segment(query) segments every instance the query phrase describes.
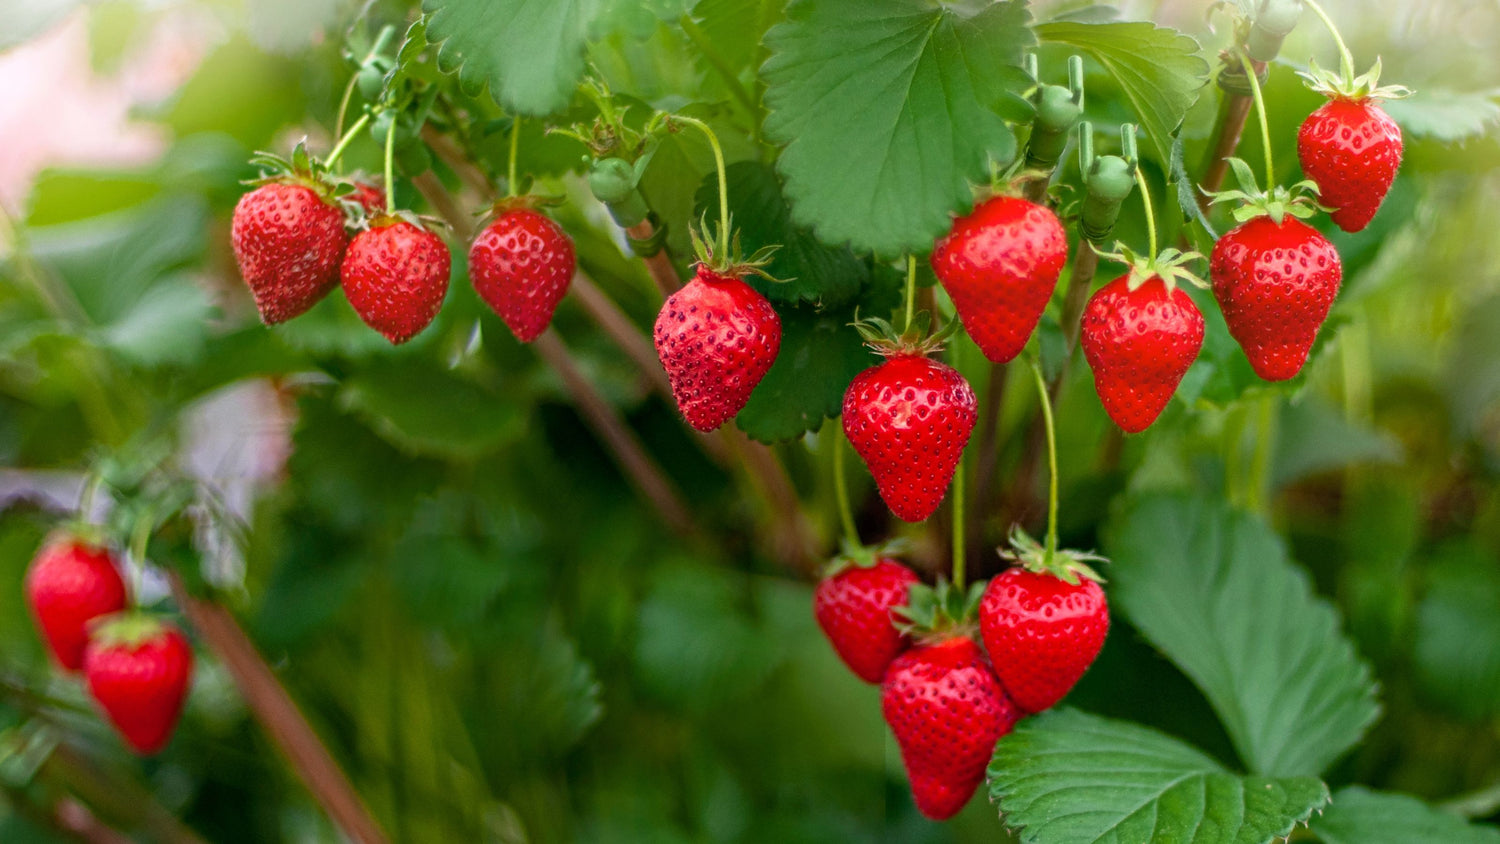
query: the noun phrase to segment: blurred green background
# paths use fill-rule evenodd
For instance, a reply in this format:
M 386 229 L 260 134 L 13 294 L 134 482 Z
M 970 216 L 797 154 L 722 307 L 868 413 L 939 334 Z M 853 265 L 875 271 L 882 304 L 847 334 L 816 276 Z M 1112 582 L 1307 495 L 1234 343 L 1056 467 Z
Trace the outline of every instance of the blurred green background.
M 69 840 L 34 814 L 56 791 L 19 750 L 43 693 L 50 728 L 112 776 L 137 781 L 212 842 L 332 841 L 334 831 L 249 717 L 222 669 L 203 658 L 179 736 L 160 758 L 135 761 L 91 715 L 76 684 L 51 675 L 18 593 L 24 567 L 91 458 L 171 443 L 193 476 L 216 485 L 249 522 L 245 549 L 204 555 L 207 578 L 231 588 L 247 630 L 397 841 L 591 842 L 1002 841 L 1006 835 L 982 797 L 949 825 L 917 816 L 872 689 L 844 671 L 814 626 L 807 568 L 773 550 L 768 512 L 743 477 L 712 462 L 666 404 L 570 299 L 556 318 L 582 368 L 681 487 L 704 531 L 688 540 L 670 533 L 632 491 L 548 367 L 514 341 L 471 292 L 459 260 L 443 315 L 416 343 L 394 350 L 360 324 L 337 293 L 307 316 L 272 330 L 260 326 L 229 254 L 228 221 L 253 149 L 284 151 L 305 134 L 325 149 L 351 65 L 340 52 L 358 7 L 342 0 L 9 1 L 0 4 L 0 255 L 0 726 L 9 730 L 0 766 L 0 841 Z M 1345 259 L 1345 285 L 1333 317 L 1338 339 L 1319 352 L 1295 401 L 1278 402 L 1272 516 L 1321 593 L 1334 599 L 1381 682 L 1384 717 L 1329 780 L 1404 791 L 1493 818 L 1500 804 L 1500 258 L 1493 87 L 1500 78 L 1500 6 L 1460 2 L 1415 4 L 1328 2 L 1360 60 L 1382 54 L 1387 80 L 1456 100 L 1448 117 L 1391 104 L 1407 135 L 1407 160 L 1384 210 L 1367 232 L 1333 237 Z M 1249 451 L 1258 393 L 1220 395 L 1237 348 L 1209 345 L 1210 364 L 1150 434 L 1115 442 L 1081 365 L 1067 382 L 1059 407 L 1065 543 L 1096 548 L 1120 496 L 1163 488 L 1219 494 L 1227 466 Z M 1229 741 L 1190 682 L 1118 618 L 1102 657 L 1068 701 L 1083 709 L 1153 725 L 1231 760 Z M 590 56 L 616 88 L 665 107 L 713 100 L 712 79 L 690 60 L 672 20 L 694 4 L 658 0 L 617 16 Z M 561 214 L 593 279 L 643 327 L 655 314 L 654 289 L 568 170 L 581 150 L 541 144 L 527 169 L 573 201 Z M 828 443 L 814 435 L 779 446 L 822 554 L 835 544 Z M 1294 127 L 1318 102 L 1279 64 L 1267 87 L 1281 168 L 1295 175 Z M 1001 479 L 1020 463 L 1034 402 L 1016 377 L 1002 429 Z M 1217 47 L 1198 2 L 1129 3 L 1126 14 L 1178 27 Z M 1012 519 L 1039 527 L 1038 486 L 1021 505 L 989 514 L 977 543 L 996 541 Z M 687 208 L 710 163 L 690 145 L 669 194 Z M 1325 35 L 1305 21 L 1282 54 L 1330 56 Z M 915 563 L 933 572 L 943 555 L 940 523 L 932 536 L 914 529 Z M 894 530 L 858 472 L 866 538 Z M 1215 115 L 1208 98 L 1187 117 L 1190 164 Z M 1101 94 L 1095 121 L 1129 120 L 1123 101 Z M 404 3 L 363 4 L 373 19 L 404 21 Z M 373 171 L 379 152 L 362 138 L 349 160 Z M 956 363 L 982 384 L 979 355 L 962 349 Z M 1259 166 L 1259 142 L 1248 133 L 1240 155 Z M 403 182 L 401 204 L 426 207 Z

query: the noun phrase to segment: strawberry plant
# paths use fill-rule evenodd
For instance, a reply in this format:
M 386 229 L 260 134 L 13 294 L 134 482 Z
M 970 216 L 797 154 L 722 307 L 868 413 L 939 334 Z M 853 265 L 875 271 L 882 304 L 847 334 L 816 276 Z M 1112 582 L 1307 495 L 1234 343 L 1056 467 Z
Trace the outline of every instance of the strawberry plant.
M 365 3 L 54 2 L 0 12 L 0 66 L 19 71 L 0 104 L 0 456 L 0 841 L 795 841 L 1500 844 L 1500 289 L 1494 278 L 1500 12 L 1483 4 L 1240 0 L 1198 8 L 1005 0 L 384 0 Z

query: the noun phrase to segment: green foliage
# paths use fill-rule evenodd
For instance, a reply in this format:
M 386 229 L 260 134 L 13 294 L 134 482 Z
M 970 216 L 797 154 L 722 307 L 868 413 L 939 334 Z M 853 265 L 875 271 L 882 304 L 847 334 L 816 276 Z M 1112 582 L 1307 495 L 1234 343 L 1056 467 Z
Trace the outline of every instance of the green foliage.
M 1311 827 L 1323 844 L 1407 844 L 1411 842 L 1443 842 L 1447 844 L 1493 844 L 1500 841 L 1500 830 L 1468 824 L 1462 818 L 1428 807 L 1420 801 L 1405 795 L 1378 792 L 1356 786 L 1338 791 L 1326 811 L 1312 821 Z
M 1447 549 L 1427 571 L 1425 594 L 1416 612 L 1415 652 L 1426 693 L 1459 715 L 1476 720 L 1493 717 L 1500 712 L 1500 577 L 1494 556 L 1474 546 L 1458 546 Z
M 1283 777 L 1239 776 L 1194 748 L 1153 730 L 1064 708 L 1029 719 L 998 744 L 989 774 L 990 797 L 998 806 L 1007 825 L 1019 831 L 1023 844 L 1093 844 L 1097 842 L 1170 841 L 1185 844 L 1259 844 L 1287 835 L 1329 801 L 1326 785 L 1312 776 Z
M 431 16 L 426 30 L 429 39 L 439 44 L 439 56 L 445 67 L 456 68 L 465 85 L 476 92 L 485 88 L 506 109 L 539 116 L 558 111 L 572 99 L 574 88 L 584 73 L 584 50 L 590 22 L 603 3 L 599 0 L 424 0 L 423 7 Z
M 1279 539 L 1259 520 L 1198 497 L 1160 496 L 1133 501 L 1116 522 L 1108 546 L 1116 604 L 1142 633 L 1192 679 L 1212 704 L 1250 771 L 1270 776 L 1317 775 L 1355 744 L 1378 714 L 1369 668 L 1340 634 L 1338 615 L 1326 602 L 1311 595 L 1305 575 L 1287 561 Z
M 786 146 L 777 160 L 798 222 L 812 227 L 821 239 L 891 256 L 906 250 L 922 250 L 949 227 L 950 215 L 971 205 L 970 185 L 987 181 L 989 163 L 1007 164 L 1016 154 L 1016 141 L 1006 121 L 1025 120 L 1028 105 L 1017 96 L 1030 82 L 1018 66 L 1022 50 L 1033 43 L 1023 2 L 999 2 L 970 17 L 918 0 L 849 0 L 818 3 L 804 0 L 789 7 L 787 20 L 766 33 L 771 56 L 761 70 L 766 82 L 766 136 Z

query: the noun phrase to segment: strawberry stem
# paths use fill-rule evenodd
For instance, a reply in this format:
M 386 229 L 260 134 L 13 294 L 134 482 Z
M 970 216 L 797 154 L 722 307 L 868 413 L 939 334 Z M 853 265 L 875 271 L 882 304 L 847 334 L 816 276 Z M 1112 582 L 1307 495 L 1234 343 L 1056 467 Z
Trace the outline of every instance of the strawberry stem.
M 965 475 L 963 455 L 961 451 L 959 460 L 956 466 L 953 481 L 952 538 L 952 581 L 954 588 L 961 592 L 964 590 L 966 581 L 966 548 L 964 534 Z
M 907 257 L 907 274 L 905 286 L 905 319 L 903 327 L 903 333 L 910 330 L 914 319 L 915 297 L 916 260 L 914 255 L 909 253 Z
M 139 601 L 146 562 L 146 554 L 151 533 L 154 527 L 155 513 L 154 508 L 148 507 L 138 518 L 132 531 L 129 550 L 130 559 L 128 575 L 129 579 L 129 594 Z
M 840 521 L 847 542 L 852 548 L 860 545 L 858 530 L 854 520 L 844 469 L 844 438 L 837 430 L 838 426 L 834 426 L 835 430 L 832 436 L 833 463 L 835 486 L 835 493 Z
M 1032 372 L 1037 391 L 1044 423 L 1048 452 L 1049 479 L 1048 516 L 1045 553 L 1049 563 L 1058 549 L 1057 525 L 1058 517 L 1058 471 L 1055 426 L 1050 399 L 1043 372 L 1037 357 L 1029 354 L 1027 360 Z
M 716 135 L 706 123 L 694 118 L 673 114 L 672 119 L 694 126 L 706 136 L 714 155 L 719 187 L 720 212 L 719 255 L 730 255 L 730 226 L 726 168 L 722 149 Z
M 1254 513 L 1264 513 L 1265 507 L 1264 494 L 1267 486 L 1275 422 L 1275 406 L 1273 396 L 1269 394 L 1261 397 L 1257 411 L 1257 428 L 1255 449 L 1252 458 L 1249 482 L 1246 498 L 1247 509 Z
M 352 100 L 352 96 L 358 82 L 361 70 L 377 55 L 384 49 L 395 32 L 394 26 L 386 25 L 378 34 L 376 39 L 370 50 L 360 63 L 358 68 L 351 76 L 342 96 L 336 120 L 334 137 L 341 139 L 344 135 L 343 128 L 348 106 Z
M 370 120 L 371 114 L 367 112 L 349 128 L 348 132 L 341 135 L 334 148 L 326 157 L 324 162 L 325 166 L 331 169 L 346 149 L 353 139 Z
M 1275 183 L 1272 149 L 1267 114 L 1258 77 L 1248 55 L 1244 50 L 1239 50 L 1239 57 L 1252 93 L 1261 132 L 1265 162 L 1265 189 L 1268 195 L 1275 189 Z
M 1336 43 L 1340 56 L 1341 68 L 1344 82 L 1352 84 L 1355 74 L 1352 56 L 1331 19 L 1315 0 L 1303 0 L 1304 4 L 1316 14 L 1330 33 Z
M 391 216 L 395 211 L 395 185 L 393 179 L 393 161 L 394 139 L 397 131 L 396 120 L 393 119 L 386 133 L 384 156 L 384 175 L 386 194 L 385 213 Z
M 510 136 L 507 177 L 507 195 L 514 198 L 517 194 L 517 164 L 520 128 L 523 117 L 518 113 L 513 116 L 513 123 Z
M 1141 194 L 1147 224 L 1149 249 L 1148 254 L 1153 260 L 1157 254 L 1157 234 L 1153 207 L 1147 184 L 1138 160 L 1134 167 L 1136 183 Z

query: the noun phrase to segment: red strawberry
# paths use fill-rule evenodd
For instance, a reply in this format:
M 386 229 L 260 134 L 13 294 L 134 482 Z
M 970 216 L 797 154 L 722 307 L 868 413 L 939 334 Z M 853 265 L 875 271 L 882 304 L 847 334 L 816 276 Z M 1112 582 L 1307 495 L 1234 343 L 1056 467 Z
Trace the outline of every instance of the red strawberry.
M 1232 336 L 1239 342 L 1257 375 L 1269 381 L 1283 381 L 1296 375 L 1304 365 L 1316 335 L 1331 308 L 1341 282 L 1341 262 L 1335 247 L 1312 227 L 1289 215 L 1278 224 L 1265 215 L 1249 220 L 1221 237 L 1212 250 L 1210 269 L 1214 294 L 1220 305 Z
M 381 216 L 372 221 L 371 227 L 355 236 L 350 244 L 342 266 L 342 278 L 346 297 L 363 321 L 395 344 L 405 343 L 430 324 L 437 314 L 447 291 L 451 260 L 447 246 L 439 236 L 424 228 L 396 217 Z
M 1374 216 L 1392 184 L 1402 158 L 1403 144 L 1399 127 L 1373 99 L 1336 97 L 1317 109 L 1303 122 L 1298 135 L 1298 154 L 1304 174 L 1319 186 L 1321 204 L 1334 208 L 1330 218 L 1344 231 L 1356 232 L 1365 228 Z
M 982 780 L 996 744 L 1022 715 L 1008 699 L 979 648 L 969 636 L 959 635 L 930 644 L 917 646 L 896 658 L 889 668 L 882 686 L 882 712 L 897 741 L 919 811 L 932 820 L 946 820 L 964 807 Z
M 857 375 L 849 385 L 843 402 L 843 425 L 847 438 L 872 472 L 882 499 L 897 517 L 912 523 L 927 519 L 940 505 L 977 418 L 976 398 L 968 382 L 955 369 L 916 352 L 890 349 L 888 360 Z
M 384 212 L 386 203 L 386 193 L 380 187 L 361 181 L 354 182 L 355 190 L 347 196 L 363 208 L 366 215 L 370 217 L 376 216 Z
M 264 184 L 241 197 L 234 211 L 231 231 L 232 247 L 241 273 L 250 288 L 263 322 L 274 325 L 306 312 L 338 284 L 338 269 L 347 241 L 342 208 L 305 184 L 289 181 Z
M 1034 713 L 1046 710 L 1062 698 L 1076 683 L 1101 650 L 1110 624 L 1105 595 L 1097 582 L 1083 577 L 1074 585 L 1052 574 L 1012 567 L 990 581 L 978 610 L 981 634 L 1000 681 L 1010 698 L 1023 710 Z
M 893 610 L 907 604 L 910 586 L 919 580 L 914 573 L 894 559 L 880 556 L 870 567 L 851 563 L 819 583 L 814 595 L 814 609 L 817 622 L 842 660 L 859 677 L 870 683 L 880 683 L 891 661 L 906 648 L 908 641 L 893 624 Z
M 85 654 L 85 674 L 88 691 L 129 745 L 142 755 L 154 754 L 166 745 L 179 718 L 192 671 L 192 651 L 185 637 L 175 626 L 139 615 L 128 615 L 108 620 L 99 626 Z
M 998 196 L 981 203 L 969 215 L 955 220 L 951 233 L 937 243 L 930 260 L 937 277 L 951 297 L 967 333 L 991 362 L 1004 363 L 1014 359 L 1025 347 L 1052 296 L 1067 257 L 1066 231 L 1050 209 L 1018 197 Z
M 558 304 L 567 291 L 576 266 L 574 248 L 570 239 L 556 223 L 534 210 L 518 207 L 503 212 L 476 237 L 469 253 L 470 276 L 477 293 L 502 319 L 521 342 L 531 342 L 546 329 Z
M 1095 378 L 1096 390 L 1110 418 L 1127 433 L 1138 433 L 1151 425 L 1166 406 L 1203 344 L 1204 319 L 1190 297 L 1178 287 L 1170 289 L 1158 275 L 1152 275 L 1131 290 L 1132 274 L 1126 274 L 1105 285 L 1091 297 L 1082 316 L 1081 343 Z
M 767 299 L 735 275 L 723 275 L 700 263 L 694 279 L 667 298 L 655 322 L 654 337 L 658 357 L 668 375 L 675 401 L 689 424 L 700 431 L 713 431 L 740 411 L 775 360 L 781 341 L 781 320 Z
M 71 536 L 61 535 L 47 540 L 34 558 L 25 576 L 24 589 L 28 606 L 54 659 L 65 669 L 75 672 L 83 667 L 89 623 L 96 618 L 123 610 L 127 604 L 127 592 L 111 551 Z

